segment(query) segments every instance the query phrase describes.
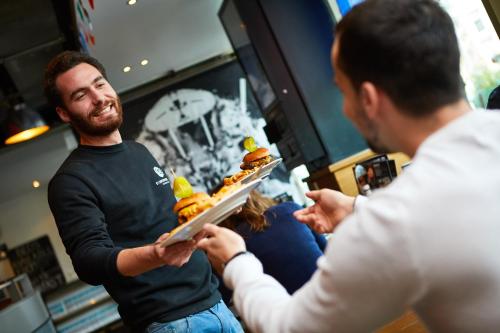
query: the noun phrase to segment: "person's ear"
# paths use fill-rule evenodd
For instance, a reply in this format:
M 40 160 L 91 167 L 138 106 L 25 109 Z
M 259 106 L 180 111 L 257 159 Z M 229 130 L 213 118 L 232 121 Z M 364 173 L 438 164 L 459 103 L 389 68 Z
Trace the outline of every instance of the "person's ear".
M 57 106 L 56 109 L 56 111 L 60 118 L 64 123 L 68 123 L 70 120 L 70 119 L 67 112 L 63 107 Z
M 375 86 L 370 82 L 363 82 L 360 87 L 360 98 L 361 104 L 366 114 L 369 119 L 374 119 L 379 115 L 380 109 L 380 99 L 379 92 Z

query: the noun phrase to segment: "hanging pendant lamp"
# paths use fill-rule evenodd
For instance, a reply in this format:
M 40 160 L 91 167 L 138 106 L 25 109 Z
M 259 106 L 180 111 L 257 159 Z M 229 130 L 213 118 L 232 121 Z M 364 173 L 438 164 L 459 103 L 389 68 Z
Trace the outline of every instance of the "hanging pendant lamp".
M 17 143 L 29 140 L 46 132 L 49 128 L 38 113 L 30 108 L 24 103 L 19 103 L 14 106 L 11 118 L 9 120 L 8 125 L 9 137 L 5 140 L 5 144 L 8 145 Z

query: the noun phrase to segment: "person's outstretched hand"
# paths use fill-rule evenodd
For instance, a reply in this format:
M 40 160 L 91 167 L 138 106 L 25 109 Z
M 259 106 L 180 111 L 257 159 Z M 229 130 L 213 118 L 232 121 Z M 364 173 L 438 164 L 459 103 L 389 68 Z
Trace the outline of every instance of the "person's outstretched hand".
M 135 276 L 165 265 L 171 266 L 180 267 L 187 263 L 191 257 L 192 253 L 196 250 L 196 244 L 201 237 L 204 237 L 203 233 L 200 233 L 191 240 L 176 243 L 164 248 L 160 244 L 169 236 L 168 232 L 159 237 L 155 243 L 133 248 L 123 249 L 119 252 L 116 261 L 117 268 L 120 273 L 125 276 Z
M 294 215 L 297 220 L 310 226 L 315 231 L 319 233 L 331 233 L 338 224 L 348 215 L 353 212 L 354 198 L 337 191 L 326 189 L 316 191 L 312 191 L 305 194 L 315 202 L 315 205 L 294 212 Z
M 154 246 L 154 250 L 157 257 L 162 263 L 167 265 L 179 267 L 183 265 L 188 262 L 193 252 L 196 248 L 196 244 L 199 239 L 195 235 L 195 238 L 191 240 L 176 243 L 167 247 L 162 247 L 158 244 L 169 236 L 168 232 L 159 237 Z
M 246 250 L 246 246 L 242 237 L 236 233 L 226 228 L 220 227 L 209 223 L 204 226 L 203 231 L 208 238 L 204 238 L 198 241 L 197 247 L 206 251 L 208 257 L 211 262 L 226 263 L 237 253 Z

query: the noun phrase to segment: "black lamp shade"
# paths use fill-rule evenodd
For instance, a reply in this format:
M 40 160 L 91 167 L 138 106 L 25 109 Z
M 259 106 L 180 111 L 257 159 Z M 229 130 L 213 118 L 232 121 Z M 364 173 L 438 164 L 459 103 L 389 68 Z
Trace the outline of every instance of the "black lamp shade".
M 47 131 L 49 128 L 37 112 L 27 107 L 24 103 L 21 103 L 16 105 L 8 122 L 8 127 L 9 137 L 5 140 L 5 144 L 8 145 L 17 143 L 29 140 Z

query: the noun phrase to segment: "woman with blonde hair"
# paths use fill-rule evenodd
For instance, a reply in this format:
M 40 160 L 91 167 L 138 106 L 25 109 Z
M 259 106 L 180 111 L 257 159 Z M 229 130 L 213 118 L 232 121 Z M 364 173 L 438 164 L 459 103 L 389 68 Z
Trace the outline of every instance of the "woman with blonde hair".
M 294 292 L 310 279 L 316 268 L 316 261 L 322 255 L 326 245 L 326 240 L 324 236 L 316 233 L 307 226 L 299 222 L 293 217 L 293 212 L 303 208 L 294 202 L 286 202 L 278 203 L 274 200 L 254 190 L 240 212 L 227 218 L 221 225 L 234 231 L 241 235 L 245 241 L 247 250 L 253 253 L 263 264 L 264 272 L 272 276 L 283 285 L 290 294 Z M 226 301 L 232 293 L 221 284 L 220 289 Z M 219 267 L 215 267 L 217 271 Z

